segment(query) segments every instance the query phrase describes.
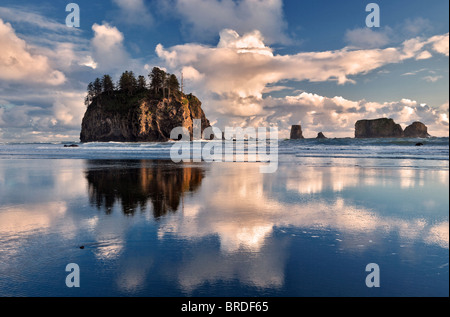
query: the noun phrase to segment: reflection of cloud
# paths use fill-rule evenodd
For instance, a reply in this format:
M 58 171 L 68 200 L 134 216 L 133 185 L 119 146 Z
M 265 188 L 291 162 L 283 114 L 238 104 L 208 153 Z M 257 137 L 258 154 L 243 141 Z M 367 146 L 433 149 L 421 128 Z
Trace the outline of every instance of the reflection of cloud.
M 94 244 L 95 248 L 94 253 L 97 258 L 104 261 L 109 260 L 114 260 L 120 255 L 123 248 L 123 241 L 117 238 L 115 239 L 106 238 L 105 240 Z M 97 240 L 101 240 L 102 239 L 102 235 L 97 234 L 96 238 Z
M 216 235 L 220 237 L 222 252 L 232 253 L 242 249 L 257 251 L 261 249 L 275 226 L 294 226 L 302 228 L 316 227 L 333 229 L 346 233 L 364 234 L 370 232 L 397 232 L 404 239 L 420 239 L 428 242 L 437 241 L 426 238 L 433 232 L 433 236 L 443 237 L 424 219 L 404 219 L 393 216 L 381 215 L 371 210 L 353 204 L 347 200 L 338 197 L 328 201 L 318 200 L 312 196 L 301 204 L 278 201 L 267 194 L 262 185 L 268 183 L 261 174 L 251 172 L 251 165 L 240 165 L 234 164 L 233 168 L 239 172 L 208 178 L 201 192 L 201 205 L 186 199 L 185 210 L 196 210 L 185 214 L 178 214 L 166 219 L 158 231 L 161 239 L 167 231 L 188 239 L 204 237 L 210 235 Z M 298 168 L 290 166 L 289 171 L 281 169 L 284 175 L 282 179 L 276 180 L 277 184 L 283 182 L 287 190 L 294 190 L 300 194 L 319 194 L 325 190 L 335 194 L 346 189 L 357 188 L 362 184 L 366 186 L 379 186 L 380 176 L 357 168 L 333 168 L 321 169 L 303 166 Z M 399 178 L 404 189 L 414 186 L 424 186 L 423 171 L 412 171 L 400 170 Z M 424 206 L 433 207 L 432 201 L 425 201 Z M 364 174 L 359 177 L 358 172 Z M 404 183 L 403 178 L 408 179 Z M 438 244 L 443 245 L 441 240 Z
M 426 238 L 426 242 L 430 244 L 436 244 L 442 247 L 443 248 L 449 248 L 449 222 L 444 221 L 435 225 L 429 230 L 429 234 Z
M 54 223 L 63 218 L 67 210 L 66 203 L 60 202 L 48 202 L 50 203 L 32 204 L 17 206 L 2 206 L 0 210 L 0 253 L 5 257 L 9 257 L 19 252 L 23 246 L 27 242 L 27 238 L 31 237 L 37 234 L 42 234 L 51 230 Z M 73 230 L 72 224 L 68 224 L 65 230 L 64 234 L 70 235 Z
M 116 282 L 119 289 L 123 291 L 132 293 L 137 291 L 140 287 L 144 286 L 148 273 L 152 266 L 153 262 L 153 258 L 143 257 L 134 257 L 132 258 L 124 258 L 119 275 Z
M 35 233 L 40 231 L 44 231 L 50 228 L 55 219 L 63 217 L 67 209 L 66 204 L 62 202 L 48 202 L 50 203 L 34 204 L 30 204 L 23 207 L 17 206 L 10 207 L 0 213 L 0 235 L 10 235 L 14 232 L 14 235 L 25 235 Z
M 159 239 L 163 239 L 167 233 L 190 241 L 216 235 L 220 241 L 220 253 L 206 252 L 193 252 L 192 259 L 179 268 L 179 283 L 184 290 L 189 292 L 205 282 L 224 281 L 237 277 L 243 283 L 260 287 L 278 287 L 284 284 L 284 262 L 285 246 L 278 244 L 275 249 L 268 250 L 276 237 L 272 236 L 273 228 L 286 228 L 293 227 L 302 229 L 314 236 L 327 235 L 331 230 L 339 233 L 335 242 L 347 251 L 360 252 L 376 245 L 385 243 L 385 237 L 394 234 L 399 236 L 402 243 L 420 241 L 448 249 L 448 221 L 440 222 L 436 224 L 422 217 L 398 216 L 396 210 L 387 214 L 365 207 L 371 205 L 367 200 L 363 206 L 341 196 L 353 189 L 362 187 L 367 189 L 388 186 L 398 186 L 400 177 L 417 178 L 414 182 L 407 183 L 400 193 L 423 186 L 424 171 L 401 171 L 397 177 L 397 171 L 369 171 L 364 169 L 340 167 L 320 168 L 301 166 L 282 166 L 276 176 L 259 174 L 256 167 L 249 164 L 241 164 L 233 163 L 230 168 L 212 169 L 210 177 L 205 178 L 203 185 L 196 196 L 185 200 L 185 213 L 178 213 L 162 219 L 158 234 Z M 448 176 L 448 171 L 431 172 L 433 179 L 448 185 L 448 180 L 440 179 L 442 173 Z M 294 193 L 298 193 L 294 200 L 284 200 L 283 196 L 274 196 L 276 192 L 285 189 L 289 198 Z M 248 251 L 255 255 L 248 261 Z M 387 183 L 392 179 L 397 180 L 393 183 Z M 240 257 L 246 253 L 246 260 Z M 364 195 L 357 198 L 364 199 Z
M 261 288 L 278 288 L 283 286 L 284 282 L 284 266 L 287 255 L 287 244 L 283 241 L 278 241 L 270 240 L 263 248 L 260 252 L 253 253 L 250 258 L 247 252 L 238 252 L 226 254 L 218 254 L 214 252 L 203 252 L 199 250 L 194 251 L 191 256 L 192 260 L 184 264 L 179 268 L 178 273 L 179 282 L 182 289 L 186 292 L 191 292 L 201 285 L 206 282 L 214 283 L 216 281 L 230 281 L 237 278 L 241 283 L 246 285 Z

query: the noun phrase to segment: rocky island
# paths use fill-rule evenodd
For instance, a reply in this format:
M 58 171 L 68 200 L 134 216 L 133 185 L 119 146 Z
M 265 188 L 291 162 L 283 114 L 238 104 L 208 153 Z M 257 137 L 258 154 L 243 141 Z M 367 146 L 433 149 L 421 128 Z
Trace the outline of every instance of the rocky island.
M 302 130 L 301 125 L 293 125 L 291 126 L 290 139 L 304 139 L 302 132 Z
M 395 123 L 393 119 L 385 118 L 378 118 L 380 119 L 368 120 L 360 120 L 356 122 L 355 127 L 355 138 L 401 138 L 405 137 L 412 138 L 423 138 L 430 137 L 427 131 L 427 127 L 423 123 L 419 122 L 415 122 L 403 130 L 399 124 Z
M 81 142 L 107 142 L 111 141 L 124 142 L 162 142 L 170 140 L 170 133 L 174 127 L 185 127 L 189 132 L 192 140 L 194 119 L 200 119 L 202 131 L 211 125 L 202 110 L 200 100 L 192 94 L 187 95 L 180 91 L 180 85 L 175 75 L 168 74 L 155 66 L 149 75 L 150 83 L 148 87 L 144 76 L 135 77 L 133 73 L 127 71 L 123 73 L 117 85 L 114 85 L 110 75 L 105 75 L 102 79 L 98 78 L 88 86 L 88 94 L 85 101 L 87 108 L 82 123 L 80 138 Z

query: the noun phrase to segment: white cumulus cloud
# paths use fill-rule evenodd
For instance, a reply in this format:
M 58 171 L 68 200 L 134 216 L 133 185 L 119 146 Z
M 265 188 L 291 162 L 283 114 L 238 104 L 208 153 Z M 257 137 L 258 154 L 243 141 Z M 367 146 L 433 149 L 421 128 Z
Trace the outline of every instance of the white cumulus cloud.
M 4 22 L 0 18 L 0 80 L 34 83 L 42 83 L 52 85 L 59 85 L 64 83 L 66 79 L 64 74 L 52 67 L 49 60 L 46 56 L 32 53 L 29 48 L 26 42 L 17 36 L 14 30 L 10 24 Z
M 123 45 L 124 35 L 117 28 L 106 23 L 100 25 L 96 23 L 91 27 L 94 32 L 94 36 L 91 42 L 93 53 L 93 61 L 98 69 L 105 70 L 110 70 L 119 67 L 129 59 L 129 57 Z
M 430 50 L 445 54 L 441 36 L 430 38 L 415 38 L 407 40 L 397 47 L 361 49 L 346 47 L 339 50 L 316 52 L 305 52 L 289 55 L 278 55 L 267 45 L 261 32 L 253 31 L 240 35 L 235 30 L 225 29 L 220 32 L 220 39 L 217 46 L 209 46 L 189 43 L 168 48 L 158 45 L 155 52 L 170 70 L 184 70 L 191 75 L 186 83 L 204 102 L 206 112 L 214 123 L 240 125 L 255 125 L 263 123 L 279 125 L 280 129 L 287 129 L 290 124 L 296 124 L 300 121 L 313 131 L 332 131 L 344 136 L 352 136 L 355 121 L 363 118 L 392 117 L 400 123 L 409 124 L 414 120 L 422 120 L 426 124 L 435 125 L 432 130 L 442 132 L 442 126 L 439 122 L 439 113 L 430 106 L 422 107 L 415 101 L 402 100 L 397 102 L 371 103 L 363 100 L 353 101 L 340 97 L 330 98 L 304 93 L 297 96 L 288 96 L 278 99 L 263 97 L 268 87 L 288 81 L 307 81 L 316 82 L 335 81 L 339 84 L 354 83 L 357 75 L 363 75 L 389 64 L 400 63 L 408 59 L 422 59 L 429 58 Z

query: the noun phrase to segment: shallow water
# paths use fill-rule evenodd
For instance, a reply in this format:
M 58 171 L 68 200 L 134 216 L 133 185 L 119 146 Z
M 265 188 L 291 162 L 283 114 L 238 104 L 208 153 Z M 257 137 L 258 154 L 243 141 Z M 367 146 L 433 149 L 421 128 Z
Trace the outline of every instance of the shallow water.
M 261 175 L 258 163 L 173 163 L 168 160 L 144 159 L 140 160 L 85 158 L 50 159 L 53 154 L 26 156 L 8 153 L 0 158 L 0 296 L 449 296 L 449 194 L 448 160 L 394 159 L 321 157 L 281 154 L 277 173 Z M 378 263 L 380 270 L 380 288 L 367 288 L 365 281 L 368 274 L 365 270 L 368 263 Z M 80 267 L 80 288 L 66 287 L 66 266 L 74 262 Z

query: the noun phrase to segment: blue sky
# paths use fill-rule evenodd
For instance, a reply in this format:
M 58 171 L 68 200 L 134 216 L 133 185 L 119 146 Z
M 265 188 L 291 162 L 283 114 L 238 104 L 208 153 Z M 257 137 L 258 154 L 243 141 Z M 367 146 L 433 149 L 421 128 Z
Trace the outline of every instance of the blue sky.
M 365 21 L 368 14 L 365 9 L 369 1 L 220 0 L 130 0 L 76 1 L 80 8 L 80 28 L 70 28 L 65 25 L 67 1 L 16 1 L 2 0 L 0 4 L 0 141 L 77 141 L 85 108 L 83 98 L 88 83 L 104 74 L 111 74 L 116 80 L 124 70 L 132 70 L 137 74 L 147 75 L 152 66 L 159 66 L 178 75 L 183 71 L 186 91 L 195 93 L 202 101 L 207 116 L 216 126 L 279 126 L 281 136 L 287 136 L 290 125 L 301 123 L 306 137 L 315 137 L 319 131 L 337 137 L 353 136 L 354 121 L 366 118 L 391 117 L 404 126 L 418 120 L 427 124 L 432 135 L 448 136 L 449 65 L 448 60 L 449 4 L 447 0 L 421 1 L 376 1 L 380 8 L 380 28 L 367 28 Z

